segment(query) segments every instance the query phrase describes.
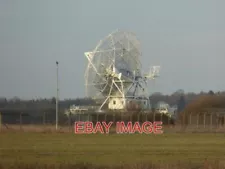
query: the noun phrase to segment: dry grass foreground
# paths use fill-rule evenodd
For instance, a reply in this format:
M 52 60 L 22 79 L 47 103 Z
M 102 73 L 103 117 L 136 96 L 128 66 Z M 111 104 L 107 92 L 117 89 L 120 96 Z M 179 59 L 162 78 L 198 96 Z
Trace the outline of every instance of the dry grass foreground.
M 224 163 L 220 163 L 219 161 L 214 161 L 216 162 L 211 163 L 206 160 L 201 164 L 191 163 L 179 163 L 179 162 L 175 164 L 155 164 L 151 163 L 133 164 L 132 165 L 126 164 L 114 166 L 106 165 L 102 165 L 100 166 L 86 163 L 74 164 L 59 164 L 61 165 L 49 164 L 41 165 L 37 163 L 35 164 L 16 163 L 6 166 L 0 164 L 0 169 L 47 169 L 225 169 L 225 167 Z
M 123 169 L 128 168 L 144 169 L 168 168 L 166 169 L 179 168 L 211 168 L 220 169 L 225 168 L 224 162 L 225 162 L 225 148 L 224 134 L 181 134 L 146 135 L 136 134 L 125 134 L 121 135 L 117 134 L 103 135 L 76 135 L 72 133 L 43 133 L 21 132 L 4 132 L 0 134 L 0 169 L 11 168 L 23 168 L 27 169 L 36 168 L 40 168 L 44 169 L 50 168 L 54 169 L 55 168 L 76 168 L 84 169 L 101 168 L 119 168 Z

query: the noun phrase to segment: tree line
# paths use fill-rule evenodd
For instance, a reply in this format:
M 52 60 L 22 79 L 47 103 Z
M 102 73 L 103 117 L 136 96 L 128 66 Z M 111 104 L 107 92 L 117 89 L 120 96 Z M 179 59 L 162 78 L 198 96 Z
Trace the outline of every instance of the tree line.
M 166 102 L 171 106 L 177 106 L 178 112 L 179 113 L 186 110 L 191 111 L 199 111 L 202 109 L 198 107 L 200 107 L 219 108 L 225 108 L 225 91 L 219 92 L 214 92 L 211 90 L 207 92 L 193 93 L 186 93 L 181 89 L 169 95 L 166 95 L 159 92 L 154 93 L 149 96 L 150 101 L 153 108 L 160 101 Z M 15 116 L 15 113 L 27 112 L 31 116 L 32 116 L 34 121 L 42 121 L 43 117 L 43 113 L 47 113 L 48 120 L 53 121 L 55 120 L 55 113 L 56 101 L 55 97 L 49 98 L 44 98 L 27 100 L 23 100 L 18 97 L 15 97 L 11 99 L 7 99 L 3 97 L 0 100 L 0 111 L 6 115 L 14 112 L 14 115 L 5 117 L 2 119 L 7 119 L 13 121 L 13 117 Z M 61 119 L 65 119 L 64 111 L 72 105 L 84 106 L 87 105 L 96 105 L 97 103 L 93 100 L 89 98 L 78 98 L 74 99 L 59 100 L 59 115 Z M 16 116 L 15 119 L 19 119 Z M 26 121 L 30 121 L 29 119 Z
M 178 107 L 178 111 L 182 111 L 183 110 L 185 106 L 194 101 L 201 96 L 209 95 L 212 96 L 212 95 L 217 96 L 225 96 L 225 91 L 215 93 L 211 90 L 207 92 L 193 93 L 186 93 L 182 90 L 178 90 L 170 95 L 166 95 L 159 92 L 154 93 L 149 97 L 151 104 L 154 107 L 159 101 L 163 101 L 167 103 L 171 106 L 177 105 L 176 106 Z M 27 100 L 23 100 L 18 97 L 15 97 L 11 99 L 7 99 L 1 96 L 0 101 L 0 109 L 30 109 L 51 109 L 51 108 L 55 109 L 56 99 L 55 97 L 49 98 L 44 98 Z M 71 99 L 59 100 L 59 107 L 60 109 L 64 109 L 69 108 L 69 106 L 74 104 L 75 105 L 83 106 L 88 105 L 93 105 L 97 104 L 95 101 L 90 98 L 78 98 L 74 99 Z

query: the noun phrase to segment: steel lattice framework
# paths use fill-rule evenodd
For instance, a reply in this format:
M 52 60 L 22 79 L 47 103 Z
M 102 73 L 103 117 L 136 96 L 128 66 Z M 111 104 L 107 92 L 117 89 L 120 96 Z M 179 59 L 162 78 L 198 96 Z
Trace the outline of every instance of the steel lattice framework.
M 85 75 L 86 95 L 95 99 L 104 99 L 100 109 L 106 104 L 109 99 L 113 97 L 126 99 L 127 98 L 135 98 L 141 96 L 146 96 L 146 80 L 150 78 L 151 79 L 158 76 L 159 71 L 159 67 L 155 66 L 148 75 L 142 75 L 141 68 L 142 68 L 140 60 L 141 52 L 140 48 L 140 43 L 136 36 L 133 32 L 122 31 L 116 30 L 101 40 L 99 42 L 93 51 L 84 53 L 88 60 L 88 63 Z

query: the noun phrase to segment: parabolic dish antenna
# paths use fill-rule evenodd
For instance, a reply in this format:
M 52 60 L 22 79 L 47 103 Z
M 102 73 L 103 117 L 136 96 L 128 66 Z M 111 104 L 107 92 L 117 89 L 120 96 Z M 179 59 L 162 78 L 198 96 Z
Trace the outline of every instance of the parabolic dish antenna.
M 136 101 L 141 98 L 145 100 L 148 99 L 145 92 L 146 86 L 146 80 L 149 78 L 153 78 L 157 76 L 155 72 L 159 73 L 158 72 L 159 68 L 154 68 L 154 74 L 151 73 L 142 77 L 140 58 L 141 54 L 140 43 L 135 34 L 131 32 L 122 31 L 116 30 L 107 36 L 99 42 L 94 50 L 90 52 L 84 52 L 88 60 L 88 65 L 85 74 L 86 96 L 96 99 L 102 99 L 103 101 L 100 107 L 101 110 L 106 103 L 108 103 L 108 109 L 125 109 L 130 101 Z

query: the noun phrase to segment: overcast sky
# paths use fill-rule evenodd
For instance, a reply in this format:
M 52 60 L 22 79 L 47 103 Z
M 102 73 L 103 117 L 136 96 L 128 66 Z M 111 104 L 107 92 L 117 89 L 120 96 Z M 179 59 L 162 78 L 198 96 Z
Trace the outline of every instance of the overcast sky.
M 149 65 L 161 65 L 161 77 L 154 83 L 150 82 L 149 92 L 160 92 L 169 94 L 179 89 L 184 89 L 185 92 L 196 92 L 212 90 L 216 91 L 221 90 L 225 90 L 225 80 L 224 76 L 225 70 L 225 0 L 163 0 L 159 1 L 147 0 L 112 0 L 110 1 L 100 0 L 22 0 L 18 1 L 12 0 L 0 0 L 0 96 L 12 97 L 17 96 L 26 99 L 44 97 L 49 98 L 56 95 L 56 59 L 59 63 L 60 99 L 82 97 L 85 95 L 84 79 L 84 73 L 87 62 L 83 52 L 91 50 L 97 45 L 98 41 L 111 32 L 118 28 L 119 29 L 135 32 L 141 42 L 142 52 L 141 61 L 143 65 L 143 69 L 148 70 Z

